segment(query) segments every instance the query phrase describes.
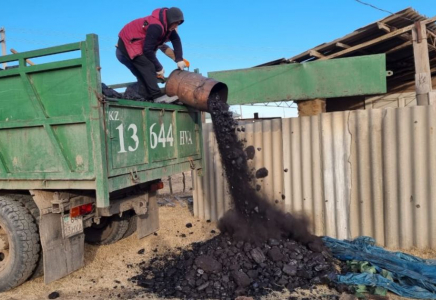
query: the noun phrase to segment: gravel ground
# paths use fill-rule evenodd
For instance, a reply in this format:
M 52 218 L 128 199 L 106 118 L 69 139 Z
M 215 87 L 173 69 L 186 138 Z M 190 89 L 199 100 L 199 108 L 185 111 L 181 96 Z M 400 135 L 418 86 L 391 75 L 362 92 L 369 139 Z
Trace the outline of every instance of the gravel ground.
M 160 229 L 157 234 L 138 240 L 135 235 L 108 246 L 94 246 L 86 245 L 85 262 L 85 267 L 64 278 L 49 284 L 44 284 L 42 277 L 27 282 L 14 290 L 1 294 L 0 299 L 4 300 L 39 299 L 48 299 L 49 294 L 56 291 L 61 295 L 58 299 L 100 299 L 161 299 L 153 295 L 146 294 L 132 283 L 128 279 L 140 273 L 138 263 L 149 260 L 156 255 L 163 254 L 169 251 L 178 251 L 182 249 L 189 248 L 191 243 L 206 240 L 218 235 L 211 230 L 218 232 L 215 223 L 197 219 L 193 216 L 188 200 L 191 196 L 189 188 L 191 184 L 190 173 L 186 173 L 186 192 L 182 194 L 181 174 L 172 177 L 173 191 L 178 194 L 171 196 L 165 188 L 159 198 L 171 200 L 174 206 L 160 206 Z M 274 293 L 262 298 L 266 300 L 279 299 L 312 299 L 314 295 L 319 299 L 339 299 L 338 293 L 320 285 L 315 291 L 299 290 L 294 293 Z M 416 250 L 406 252 L 425 258 L 436 258 L 436 250 Z M 390 299 L 406 299 L 394 295 L 389 293 Z M 174 196 L 183 199 L 185 203 L 179 202 Z M 186 223 L 192 223 L 191 229 L 186 227 Z

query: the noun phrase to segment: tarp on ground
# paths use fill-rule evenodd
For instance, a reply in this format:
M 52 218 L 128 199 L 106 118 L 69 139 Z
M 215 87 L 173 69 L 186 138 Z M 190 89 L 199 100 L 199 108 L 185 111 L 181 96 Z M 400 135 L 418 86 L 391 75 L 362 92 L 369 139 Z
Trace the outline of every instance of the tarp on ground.
M 338 275 L 336 280 L 341 283 L 352 285 L 357 285 L 378 286 L 383 287 L 401 296 L 422 299 L 436 299 L 436 260 L 428 260 L 420 258 L 400 252 L 391 252 L 375 245 L 375 239 L 368 237 L 359 237 L 351 241 L 345 240 L 339 240 L 325 236 L 323 239 L 326 245 L 332 252 L 333 256 L 341 260 L 346 261 L 354 260 L 361 261 L 369 261 L 380 273 L 383 269 L 392 273 L 394 282 L 378 274 L 360 273 L 362 274 L 350 273 L 343 275 Z

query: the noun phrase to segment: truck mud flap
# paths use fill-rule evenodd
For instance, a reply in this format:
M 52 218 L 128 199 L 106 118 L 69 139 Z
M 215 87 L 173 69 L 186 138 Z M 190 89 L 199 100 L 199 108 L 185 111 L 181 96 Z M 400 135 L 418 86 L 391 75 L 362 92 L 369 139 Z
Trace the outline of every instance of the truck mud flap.
M 145 214 L 138 214 L 137 223 L 137 237 L 140 239 L 149 235 L 159 230 L 159 208 L 158 206 L 156 192 L 150 192 L 149 195 L 147 211 Z
M 77 234 L 66 238 L 63 237 L 62 222 L 62 214 L 58 213 L 50 213 L 49 210 L 52 206 L 51 202 L 54 198 L 59 196 L 58 193 L 48 191 L 34 190 L 30 190 L 31 194 L 40 211 L 40 221 L 39 225 L 40 239 L 43 250 L 44 278 L 45 283 L 49 283 L 59 279 L 75 271 L 84 266 L 84 244 L 85 236 L 83 232 Z
M 67 238 L 63 238 L 61 220 L 61 214 L 47 214 L 41 216 L 40 224 L 41 242 L 43 249 L 44 275 L 44 280 L 46 284 L 59 279 L 75 271 L 84 266 L 84 240 L 85 236 L 83 233 Z

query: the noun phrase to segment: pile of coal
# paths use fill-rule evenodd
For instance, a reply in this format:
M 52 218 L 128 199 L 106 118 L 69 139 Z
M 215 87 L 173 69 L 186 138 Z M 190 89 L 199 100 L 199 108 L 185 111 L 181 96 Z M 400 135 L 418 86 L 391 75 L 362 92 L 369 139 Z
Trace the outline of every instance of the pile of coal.
M 129 279 L 144 288 L 146 293 L 155 293 L 158 297 L 169 298 L 174 297 L 184 299 L 234 299 L 240 295 L 256 297 L 263 296 L 275 291 L 293 290 L 297 288 L 311 288 L 315 285 L 329 282 L 329 278 L 336 274 L 334 264 L 329 253 L 324 250 L 320 252 L 313 251 L 302 244 L 289 239 L 281 240 L 271 239 L 262 244 L 239 241 L 235 241 L 228 234 L 222 234 L 205 242 L 192 244 L 192 249 L 183 251 L 175 255 L 158 256 L 147 262 L 140 263 L 141 274 Z
M 228 105 L 220 100 L 218 94 L 214 94 L 209 97 L 208 107 L 211 114 L 221 158 L 233 203 L 233 209 L 227 212 L 218 222 L 218 228 L 222 234 L 205 242 L 193 244 L 191 250 L 184 250 L 177 254 L 155 257 L 151 261 L 141 263 L 141 274 L 132 278 L 133 282 L 144 288 L 145 292 L 154 293 L 163 298 L 202 299 L 234 299 L 238 296 L 249 296 L 257 298 L 273 291 L 293 290 L 297 288 L 309 288 L 320 283 L 330 283 L 329 278 L 334 278 L 336 273 L 334 262 L 320 238 L 309 232 L 309 220 L 303 216 L 286 213 L 256 192 L 255 180 L 268 176 L 268 171 L 263 168 L 258 170 L 254 176 L 246 163 L 255 156 L 254 148 L 244 149 L 243 141 L 239 141 L 236 133 L 237 123 L 233 118 Z

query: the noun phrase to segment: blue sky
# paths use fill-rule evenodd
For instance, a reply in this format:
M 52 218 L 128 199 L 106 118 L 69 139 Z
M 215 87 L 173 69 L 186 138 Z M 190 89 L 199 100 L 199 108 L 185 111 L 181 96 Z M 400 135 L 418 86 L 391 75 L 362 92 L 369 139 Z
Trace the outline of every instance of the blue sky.
M 185 23 L 178 27 L 184 49 L 184 57 L 191 62 L 191 70 L 197 67 L 204 76 L 211 71 L 215 71 L 246 68 L 280 58 L 289 58 L 319 44 L 344 36 L 352 31 L 385 17 L 389 14 L 361 4 L 354 0 L 316 0 L 306 1 L 286 0 L 252 1 L 204 0 L 153 1 L 127 0 L 122 1 L 48 0 L 2 0 L 0 26 L 5 28 L 6 34 L 7 49 L 13 48 L 20 52 L 84 40 L 87 33 L 94 33 L 99 36 L 102 73 L 102 81 L 109 84 L 133 81 L 135 79 L 126 68 L 117 61 L 114 55 L 118 32 L 129 21 L 150 14 L 154 8 L 177 6 L 184 12 Z M 362 0 L 393 13 L 411 6 L 421 14 L 431 17 L 436 15 L 435 0 Z M 254 111 L 259 111 L 261 116 L 270 116 L 269 109 L 279 116 L 296 115 L 295 109 L 272 109 L 256 107 Z M 176 64 L 160 53 L 158 57 L 166 70 L 166 75 L 176 68 Z M 243 107 L 243 113 L 247 118 L 252 116 L 251 109 Z

